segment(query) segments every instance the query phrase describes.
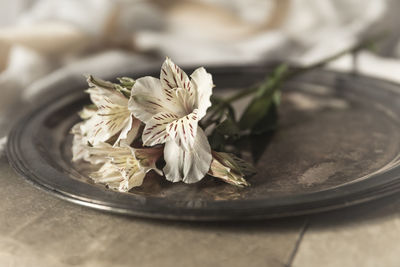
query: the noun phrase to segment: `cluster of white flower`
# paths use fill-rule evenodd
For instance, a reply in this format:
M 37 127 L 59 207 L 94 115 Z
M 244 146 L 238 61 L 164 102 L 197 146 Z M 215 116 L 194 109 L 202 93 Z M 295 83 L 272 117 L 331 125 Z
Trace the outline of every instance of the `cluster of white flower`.
M 189 76 L 167 57 L 161 68 L 160 79 L 147 76 L 135 80 L 128 78 L 121 78 L 119 84 L 105 81 L 88 76 L 89 94 L 93 104 L 84 108 L 79 114 L 83 120 L 75 125 L 71 131 L 74 135 L 72 151 L 74 161 L 83 160 L 95 164 L 101 164 L 98 170 L 90 175 L 95 182 L 103 183 L 114 189 L 125 192 L 136 186 L 140 186 L 147 172 L 153 170 L 162 175 L 169 181 L 174 182 L 195 183 L 204 178 L 207 174 L 221 179 L 226 182 L 239 186 L 245 186 L 250 185 L 243 179 L 248 170 L 248 165 L 242 160 L 227 153 L 212 151 L 204 131 L 199 126 L 199 122 L 206 114 L 207 109 L 211 106 L 210 98 L 214 87 L 211 74 L 207 73 L 203 67 L 197 69 Z M 158 160 L 166 162 L 160 171 L 155 164 Z

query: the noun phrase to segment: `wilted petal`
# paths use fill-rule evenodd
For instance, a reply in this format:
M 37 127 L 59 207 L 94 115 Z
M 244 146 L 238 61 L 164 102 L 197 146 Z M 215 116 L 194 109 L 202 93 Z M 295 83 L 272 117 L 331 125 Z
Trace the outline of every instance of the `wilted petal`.
M 197 93 L 197 99 L 196 103 L 199 110 L 198 115 L 199 119 L 203 118 L 205 115 L 207 110 L 211 105 L 210 96 L 211 98 L 212 93 L 213 83 L 212 79 L 212 75 L 206 72 L 206 70 L 202 67 L 197 69 L 191 74 L 192 81 L 191 79 L 191 81 L 194 88 Z
M 104 142 L 100 142 L 95 146 L 90 146 L 88 150 L 91 156 L 101 157 L 108 158 L 108 157 L 111 153 L 115 153 L 119 151 L 118 150 L 114 150 L 112 145 L 109 144 Z
M 212 152 L 213 157 L 210 170 L 208 174 L 217 178 L 219 178 L 228 183 L 234 185 L 241 187 L 250 185 L 245 179 L 244 177 L 254 174 L 255 170 L 253 166 L 241 159 L 232 154 L 220 152 Z
M 141 125 L 141 121 L 137 119 L 131 114 L 129 118 L 129 120 L 127 124 L 122 130 L 116 142 L 116 144 L 119 144 L 122 139 L 125 143 L 126 144 L 130 145 L 135 139 L 137 136 Z
M 87 105 L 89 106 L 85 106 L 78 114 L 79 115 L 81 119 L 86 120 L 92 117 L 97 111 L 97 107 L 94 105 Z
M 111 145 L 104 143 L 100 143 L 95 147 L 89 146 L 87 137 L 82 135 L 81 127 L 86 123 L 84 122 L 80 122 L 71 129 L 71 133 L 74 134 L 72 148 L 72 152 L 73 156 L 72 161 L 84 160 L 92 164 L 96 164 L 105 163 L 107 160 L 107 153 L 109 152 L 106 150 L 111 148 Z
M 123 176 L 122 178 L 121 174 L 115 166 L 109 162 L 107 162 L 97 171 L 92 173 L 89 175 L 91 179 L 93 179 L 94 182 L 99 183 L 104 183 L 108 185 L 113 184 L 115 185 L 113 186 L 109 186 L 114 189 L 119 187 L 119 185 L 123 180 Z
M 83 135 L 81 129 L 81 125 L 83 124 L 82 122 L 76 124 L 72 127 L 71 132 L 74 136 L 73 135 L 72 148 L 72 152 L 73 156 L 72 161 L 86 160 L 87 162 L 89 159 L 89 154 L 87 140 Z
M 104 183 L 114 189 L 124 192 L 129 191 L 132 187 L 139 186 L 143 183 L 146 173 L 151 170 L 155 170 L 156 172 L 160 173 L 155 164 L 155 163 L 162 154 L 162 148 L 136 149 L 124 144 L 123 146 L 117 147 L 113 147 L 106 143 L 100 143 L 99 146 L 93 147 L 90 150 L 91 156 L 102 157 L 108 160 L 106 162 L 98 171 L 91 174 L 90 176 L 95 182 Z
M 164 148 L 161 146 L 157 146 L 159 147 L 145 148 L 135 148 L 134 150 L 134 154 L 140 166 L 146 169 L 151 169 L 155 171 L 160 175 L 162 175 L 162 172 L 156 167 L 156 163 L 158 159 L 162 156 Z
M 122 153 L 119 155 L 113 155 L 111 158 L 111 163 L 116 166 L 119 170 L 123 178 L 123 182 L 120 185 L 119 190 L 124 192 L 129 191 L 132 187 L 136 186 L 140 186 L 143 182 L 146 173 L 143 168 L 142 169 L 134 155 L 129 148 L 126 148 L 126 154 Z
M 119 132 L 125 127 L 129 124 L 130 118 L 130 114 L 129 110 L 125 107 L 110 103 L 106 106 L 101 106 L 95 115 L 94 115 L 88 120 L 86 122 L 82 129 L 87 135 L 88 140 L 93 146 L 100 142 L 105 142 Z
M 106 184 L 109 188 L 123 192 L 127 192 L 131 189 L 136 186 L 140 186 L 142 184 L 146 174 L 143 170 L 140 170 L 135 173 L 126 173 L 125 171 L 121 172 L 122 171 L 111 162 L 107 162 L 96 172 L 93 173 L 89 176 L 97 183 L 101 183 Z
M 245 176 L 249 176 L 255 174 L 256 170 L 254 166 L 242 159 L 233 154 L 230 153 L 220 152 L 213 151 L 212 154 L 214 159 L 216 159 L 224 165 L 237 172 L 239 172 Z
M 121 152 L 113 152 L 111 155 L 111 163 L 118 168 L 121 174 L 124 179 L 119 186 L 119 190 L 124 192 L 128 191 L 132 188 L 138 186 L 142 184 L 147 172 L 151 170 L 155 170 L 156 172 L 160 173 L 155 164 L 161 155 L 161 148 L 137 149 L 132 148 L 124 145 L 123 147 L 119 147 L 118 150 Z M 115 150 L 115 146 L 113 149 Z
M 167 180 L 174 182 L 182 181 L 186 183 L 194 183 L 200 181 L 206 174 L 209 171 L 212 158 L 211 151 L 208 141 L 202 129 L 198 128 L 194 144 L 192 150 L 186 151 L 179 146 L 173 141 L 166 142 L 164 152 L 164 158 L 166 162 L 166 165 L 163 170 Z
M 106 104 L 109 102 L 123 106 L 127 106 L 128 100 L 123 94 L 114 89 L 116 84 L 96 78 L 91 75 L 87 76 L 87 81 L 89 85 L 89 89 L 85 91 L 90 94 L 90 97 L 93 103 L 98 107 Z
M 143 184 L 143 181 L 146 175 L 147 174 L 143 171 L 138 171 L 140 172 L 132 173 L 125 173 L 124 175 L 124 179 L 119 185 L 119 186 L 118 190 L 122 192 L 127 192 L 134 187 L 135 187 L 139 186 Z
M 90 87 L 87 91 L 95 107 L 86 108 L 80 114 L 87 118 L 87 120 L 81 127 L 82 132 L 87 138 L 88 142 L 92 145 L 109 140 L 112 137 L 119 133 L 123 130 L 122 135 L 117 138 L 119 141 L 128 137 L 128 132 L 138 130 L 132 128 L 132 121 L 133 119 L 128 108 L 128 99 L 123 94 L 116 90 L 116 84 L 98 79 L 90 75 L 86 79 Z
M 104 163 L 108 161 L 109 161 L 109 155 L 114 152 L 113 147 L 109 144 L 104 142 L 100 142 L 95 146 L 87 146 L 87 150 L 89 154 L 87 159 L 84 159 L 87 161 L 93 164 L 97 164 Z

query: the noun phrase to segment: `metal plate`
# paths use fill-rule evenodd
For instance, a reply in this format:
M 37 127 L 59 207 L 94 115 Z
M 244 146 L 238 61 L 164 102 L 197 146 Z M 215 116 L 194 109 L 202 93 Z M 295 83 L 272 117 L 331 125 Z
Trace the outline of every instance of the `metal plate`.
M 69 133 L 71 126 L 79 120 L 77 112 L 89 99 L 82 91 L 86 86 L 83 81 L 72 86 L 66 83 L 51 94 L 45 96 L 42 102 L 16 125 L 9 136 L 8 145 L 8 156 L 11 164 L 20 174 L 35 185 L 64 199 L 83 205 L 112 212 L 145 217 L 192 220 L 227 220 L 283 217 L 335 209 L 381 197 L 400 190 L 400 169 L 399 165 L 400 143 L 400 85 L 371 78 L 318 70 L 309 73 L 285 84 L 280 111 L 279 129 L 275 134 L 255 137 L 240 145 L 244 158 L 255 160 L 258 173 L 248 179 L 252 186 L 248 188 L 237 188 L 209 177 L 196 184 L 188 185 L 182 183 L 172 184 L 152 173 L 145 180 L 144 185 L 127 193 L 114 192 L 90 181 L 87 175 L 89 167 L 86 163 L 71 164 L 71 137 Z M 228 94 L 262 80 L 269 68 L 261 66 L 236 67 L 214 67 L 207 70 L 213 74 L 217 94 Z M 159 76 L 156 71 L 129 74 L 133 77 L 148 75 Z M 240 110 L 244 102 L 235 107 Z

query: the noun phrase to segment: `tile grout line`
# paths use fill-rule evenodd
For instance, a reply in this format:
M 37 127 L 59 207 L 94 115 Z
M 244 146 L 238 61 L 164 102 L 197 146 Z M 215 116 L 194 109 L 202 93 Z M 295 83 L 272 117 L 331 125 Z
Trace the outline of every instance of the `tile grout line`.
M 27 227 L 34 222 L 38 220 L 44 216 L 50 210 L 46 209 L 45 209 L 36 216 L 30 220 L 25 222 L 25 223 L 21 225 L 12 231 L 9 236 L 11 237 L 15 237 L 17 235 Z M 58 206 L 60 202 L 57 202 L 50 207 L 50 208 L 54 208 Z
M 309 226 L 309 222 L 308 219 L 306 219 L 303 225 L 298 238 L 292 251 L 286 264 L 284 264 L 284 267 L 292 267 L 293 262 L 297 253 L 304 236 Z

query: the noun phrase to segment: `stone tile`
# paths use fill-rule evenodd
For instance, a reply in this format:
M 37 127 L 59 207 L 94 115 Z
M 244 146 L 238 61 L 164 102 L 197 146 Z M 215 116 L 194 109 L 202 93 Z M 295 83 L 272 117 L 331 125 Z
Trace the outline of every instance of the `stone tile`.
M 72 204 L 58 199 L 32 186 L 16 175 L 4 159 L 0 159 L 0 194 L 2 198 L 0 205 L 0 266 L 81 266 L 85 267 L 120 266 L 257 266 L 281 267 L 285 265 L 294 247 L 303 223 L 303 219 L 234 223 L 191 223 L 149 220 L 112 215 Z
M 43 215 L 33 224 L 26 227 L 15 236 L 15 241 L 28 247 L 36 255 L 50 255 L 58 260 L 61 265 L 96 266 L 225 266 L 284 266 L 296 242 L 301 223 L 297 222 L 290 222 L 230 224 L 207 224 L 163 222 L 128 218 L 110 215 L 65 203 L 57 206 Z
M 123 230 L 128 234 L 117 235 L 110 239 L 105 251 L 98 254 L 94 258 L 110 259 L 121 264 L 131 262 L 136 266 L 283 266 L 291 252 L 297 239 L 300 228 L 298 223 L 290 223 L 286 222 L 272 223 L 218 224 L 169 223 L 161 223 L 149 224 L 145 222 L 139 226 L 136 231 L 130 231 L 130 225 L 124 225 Z M 109 250 L 108 248 L 116 247 L 122 242 L 127 242 L 128 246 L 120 247 L 121 250 Z M 133 250 L 137 253 L 131 258 L 122 255 L 129 255 Z
M 2 236 L 0 238 L 0 266 L 11 267 L 39 266 L 42 267 L 66 267 L 71 265 L 65 265 L 60 263 L 56 257 L 58 255 L 37 253 L 36 251 L 31 249 L 31 247 L 15 240 L 11 238 L 6 238 Z
M 8 163 L 4 156 L 0 158 L 0 194 L 1 198 L 0 205 L 0 235 L 9 235 L 33 221 L 45 211 L 61 201 L 33 187 L 16 174 L 8 164 Z
M 396 267 L 400 265 L 400 247 L 398 243 L 400 239 L 400 196 L 394 196 L 382 200 L 369 203 L 361 206 L 317 216 L 313 218 L 311 223 L 303 238 L 293 262 L 293 267 L 315 267 L 319 266 L 330 267 L 351 267 L 355 266 L 372 267 L 379 267 L 383 266 L 388 267 Z

